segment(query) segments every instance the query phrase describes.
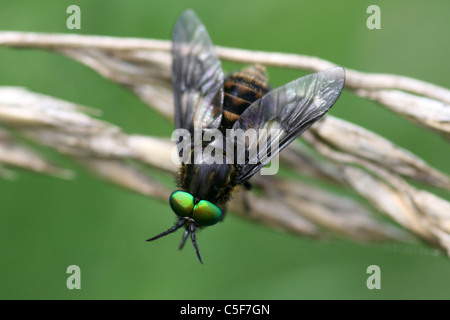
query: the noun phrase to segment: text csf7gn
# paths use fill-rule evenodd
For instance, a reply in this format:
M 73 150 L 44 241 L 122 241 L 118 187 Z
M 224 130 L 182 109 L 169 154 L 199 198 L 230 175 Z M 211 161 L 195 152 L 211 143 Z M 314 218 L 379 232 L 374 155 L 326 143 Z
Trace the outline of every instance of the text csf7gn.
M 146 241 L 152 241 L 174 232 L 184 226 L 184 231 L 179 248 L 182 249 L 189 235 L 195 249 L 198 259 L 202 262 L 196 239 L 196 233 L 199 229 L 216 224 L 224 219 L 227 204 L 236 188 L 241 185 L 250 190 L 249 179 L 257 173 L 286 147 L 323 116 L 334 104 L 343 90 L 345 79 L 345 72 L 343 68 L 337 67 L 305 76 L 272 90 L 269 86 L 265 68 L 260 65 L 251 66 L 225 76 L 216 52 L 205 27 L 192 10 L 187 10 L 181 14 L 174 28 L 172 40 L 173 72 L 172 76 L 175 110 L 175 132 L 188 132 L 192 138 L 189 149 L 179 148 L 184 137 L 181 133 L 177 136 L 178 153 L 181 164 L 177 179 L 178 183 L 177 189 L 170 196 L 169 202 L 177 220 L 174 226 Z M 232 141 L 227 133 L 233 131 L 270 130 L 270 134 L 261 135 L 253 141 Z M 194 131 L 205 133 L 212 130 L 218 130 L 223 138 L 204 141 L 194 141 Z M 222 161 L 212 161 L 212 153 L 195 151 L 204 151 L 214 145 L 214 159 L 223 158 Z M 231 148 L 237 148 L 238 152 L 233 152 L 232 159 L 228 155 Z M 244 161 L 236 161 L 238 157 Z

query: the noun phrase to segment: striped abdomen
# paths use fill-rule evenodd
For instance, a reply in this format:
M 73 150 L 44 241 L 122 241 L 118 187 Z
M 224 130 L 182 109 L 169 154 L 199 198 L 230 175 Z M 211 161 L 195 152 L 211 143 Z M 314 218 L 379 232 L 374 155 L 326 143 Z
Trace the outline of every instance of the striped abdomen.
M 229 75 L 224 81 L 224 98 L 222 124 L 222 129 L 230 129 L 234 123 L 247 108 L 255 101 L 259 99 L 269 91 L 267 80 L 267 75 L 264 67 L 260 65 L 255 65 Z

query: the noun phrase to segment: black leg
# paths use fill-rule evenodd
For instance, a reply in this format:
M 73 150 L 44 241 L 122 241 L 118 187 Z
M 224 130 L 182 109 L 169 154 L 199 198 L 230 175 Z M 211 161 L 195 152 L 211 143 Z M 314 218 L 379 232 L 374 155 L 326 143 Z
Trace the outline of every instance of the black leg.
M 191 239 L 196 252 L 198 258 L 201 263 L 203 264 L 203 262 L 199 252 L 198 246 L 196 240 L 195 232 L 195 228 L 196 228 L 194 223 L 193 222 L 190 226 L 190 229 Z
M 189 234 L 189 230 L 186 226 L 186 228 L 181 241 L 179 246 L 179 250 L 181 250 L 183 248 L 187 238 Z
M 147 240 L 145 241 L 152 241 L 160 238 L 174 232 L 184 225 L 186 223 L 186 219 L 180 219 L 176 224 L 176 225 L 165 231 L 161 233 L 154 237 Z

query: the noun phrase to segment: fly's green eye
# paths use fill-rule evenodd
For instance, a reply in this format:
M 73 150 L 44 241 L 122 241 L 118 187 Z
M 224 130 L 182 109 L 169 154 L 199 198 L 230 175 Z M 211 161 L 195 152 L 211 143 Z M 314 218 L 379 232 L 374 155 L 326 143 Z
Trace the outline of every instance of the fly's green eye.
M 169 201 L 170 205 L 172 209 L 178 216 L 182 217 L 186 217 L 190 215 L 194 207 L 194 197 L 190 194 L 186 192 L 182 191 L 176 191 L 171 194 Z
M 205 200 L 201 200 L 194 206 L 193 213 L 193 217 L 196 223 L 203 226 L 210 226 L 215 224 L 221 220 L 223 215 L 222 210 L 211 202 Z

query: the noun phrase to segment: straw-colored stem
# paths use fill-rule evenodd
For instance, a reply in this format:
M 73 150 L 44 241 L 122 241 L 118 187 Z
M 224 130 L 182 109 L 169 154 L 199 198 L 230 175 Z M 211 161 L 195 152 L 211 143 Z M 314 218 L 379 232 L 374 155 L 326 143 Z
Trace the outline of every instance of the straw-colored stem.
M 304 133 L 303 145 L 296 141 L 281 153 L 281 165 L 321 183 L 329 184 L 329 188 L 307 186 L 295 179 L 267 176 L 255 176 L 252 181 L 258 192 L 238 191 L 230 204 L 230 210 L 248 219 L 301 236 L 317 238 L 345 237 L 361 241 L 411 241 L 412 235 L 450 254 L 450 202 L 420 188 L 416 184 L 426 184 L 450 191 L 450 180 L 447 175 L 432 167 L 419 157 L 372 132 L 355 124 L 329 116 Z M 125 134 L 118 126 L 96 119 L 96 110 L 14 87 L 0 87 L 0 177 L 9 178 L 13 176 L 5 167 L 18 167 L 69 178 L 69 171 L 60 168 L 23 141 L 27 141 L 50 148 L 77 160 L 103 179 L 139 193 L 166 201 L 171 190 L 159 181 L 149 177 L 141 168 L 145 166 L 171 174 L 177 172 L 177 164 L 170 161 L 173 144 L 169 139 Z M 151 107 L 169 119 L 173 117 L 171 82 L 170 41 L 160 40 L 17 32 L 0 32 L 0 45 L 15 48 L 32 48 L 56 52 L 87 65 L 108 79 L 128 88 Z M 419 125 L 448 138 L 450 134 L 450 90 L 415 79 L 396 75 L 364 73 L 346 68 L 346 89 L 362 97 L 374 101 Z M 270 66 L 318 71 L 331 67 L 335 64 L 317 57 L 216 47 L 220 59 L 244 63 L 259 63 Z M 379 213 L 390 216 L 392 223 L 379 219 Z

